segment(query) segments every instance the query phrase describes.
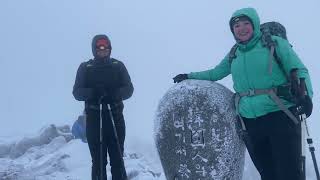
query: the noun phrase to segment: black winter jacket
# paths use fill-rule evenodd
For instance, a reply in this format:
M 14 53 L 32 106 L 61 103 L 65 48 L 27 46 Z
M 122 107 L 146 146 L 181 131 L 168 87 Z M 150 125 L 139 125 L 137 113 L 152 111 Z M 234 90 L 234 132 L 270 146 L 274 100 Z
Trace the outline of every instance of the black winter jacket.
M 98 103 L 94 94 L 95 88 L 100 87 L 104 87 L 109 90 L 108 92 L 115 96 L 114 100 L 119 102 L 120 101 L 125 100 L 131 97 L 134 89 L 129 75 L 127 70 L 125 66 L 121 61 L 111 58 L 106 61 L 96 59 L 81 63 L 77 71 L 75 83 L 73 89 L 73 94 L 76 100 L 81 101 L 85 101 L 86 105 L 89 103 L 96 104 Z

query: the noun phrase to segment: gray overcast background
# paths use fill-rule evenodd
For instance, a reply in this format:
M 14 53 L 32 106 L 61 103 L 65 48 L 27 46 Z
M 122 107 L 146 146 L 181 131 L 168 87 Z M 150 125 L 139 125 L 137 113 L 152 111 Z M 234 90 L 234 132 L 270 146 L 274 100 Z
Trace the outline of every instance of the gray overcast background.
M 212 67 L 219 63 L 235 42 L 229 29 L 228 22 L 231 15 L 236 9 L 250 6 L 256 8 L 263 22 L 272 20 L 279 21 L 287 27 L 288 37 L 294 48 L 309 69 L 313 83 L 314 93 L 314 113 L 310 119 L 311 133 L 318 138 L 320 134 L 318 128 L 320 124 L 319 103 L 319 41 L 319 12 L 320 0 L 296 1 L 280 1 L 276 0 L 262 1 L 224 1 L 202 0 L 197 1 L 179 0 L 78 0 L 0 0 L 0 80 L 1 84 L 0 95 L 0 137 L 22 135 L 36 132 L 44 125 L 51 123 L 60 124 L 72 124 L 83 109 L 83 103 L 75 100 L 71 94 L 76 72 L 80 63 L 92 57 L 91 50 L 91 38 L 98 33 L 105 33 L 110 37 L 113 47 L 112 56 L 124 62 L 130 74 L 135 87 L 135 91 L 133 97 L 125 102 L 125 116 L 127 124 L 127 143 L 132 143 L 138 139 L 152 143 L 153 131 L 153 119 L 158 102 L 163 95 L 173 84 L 172 77 L 179 73 L 204 70 Z M 232 89 L 232 82 L 230 77 L 219 82 Z M 320 148 L 320 144 L 318 139 L 315 146 Z

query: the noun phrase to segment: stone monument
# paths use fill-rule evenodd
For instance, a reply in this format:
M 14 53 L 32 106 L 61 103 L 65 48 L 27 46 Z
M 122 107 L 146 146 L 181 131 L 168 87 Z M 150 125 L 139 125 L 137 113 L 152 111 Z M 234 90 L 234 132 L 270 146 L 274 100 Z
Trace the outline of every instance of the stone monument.
M 155 121 L 155 139 L 158 152 L 164 171 L 167 180 L 237 180 L 241 180 L 244 166 L 245 148 L 244 144 L 240 139 L 237 133 L 240 127 L 236 117 L 233 99 L 233 93 L 225 87 L 215 82 L 199 80 L 185 80 L 171 87 L 160 101 L 156 114 Z

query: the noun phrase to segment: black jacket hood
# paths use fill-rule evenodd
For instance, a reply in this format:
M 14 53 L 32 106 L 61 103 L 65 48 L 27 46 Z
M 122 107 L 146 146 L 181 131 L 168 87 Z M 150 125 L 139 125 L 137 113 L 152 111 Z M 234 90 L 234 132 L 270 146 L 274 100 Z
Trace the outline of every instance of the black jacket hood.
M 112 49 L 111 42 L 109 38 L 107 38 L 109 37 L 103 34 L 99 34 L 99 35 L 94 36 L 92 40 L 92 46 L 91 44 L 92 48 L 92 52 L 94 57 L 96 57 L 96 44 L 97 40 L 102 39 L 106 39 L 109 43 L 108 42 L 110 49 Z

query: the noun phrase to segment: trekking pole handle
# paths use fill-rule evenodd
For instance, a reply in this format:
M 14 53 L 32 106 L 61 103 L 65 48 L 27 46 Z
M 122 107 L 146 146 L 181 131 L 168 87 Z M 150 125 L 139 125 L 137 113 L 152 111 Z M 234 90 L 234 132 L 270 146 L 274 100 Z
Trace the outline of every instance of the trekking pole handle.
M 104 95 L 100 97 L 98 101 L 99 105 L 101 105 L 103 100 L 105 97 L 105 95 Z
M 312 143 L 312 139 L 310 137 L 310 135 L 308 125 L 306 119 L 307 121 L 306 114 L 303 114 L 304 118 L 304 122 L 306 130 L 307 136 L 309 138 L 306 138 L 308 139 L 306 140 L 311 139 L 311 142 Z M 309 142 L 308 141 L 308 143 L 309 143 Z

